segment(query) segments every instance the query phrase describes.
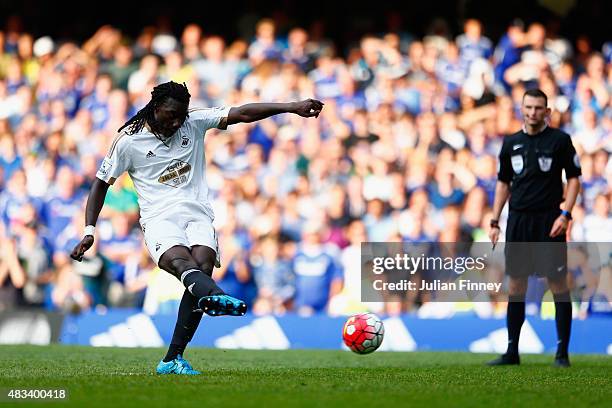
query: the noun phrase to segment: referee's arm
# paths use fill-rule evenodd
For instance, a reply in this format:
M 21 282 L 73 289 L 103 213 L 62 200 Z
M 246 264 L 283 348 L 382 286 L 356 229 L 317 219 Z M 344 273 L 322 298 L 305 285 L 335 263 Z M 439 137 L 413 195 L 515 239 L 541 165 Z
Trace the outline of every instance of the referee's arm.
M 570 215 L 581 188 L 580 178 L 581 174 L 581 169 L 578 155 L 572 143 L 569 135 L 566 135 L 562 152 L 563 169 L 564 169 L 567 182 L 567 187 L 564 200 L 563 209 Z M 571 216 L 561 214 L 555 221 L 548 236 L 555 237 L 566 232 L 568 227 Z
M 491 227 L 489 231 L 489 237 L 494 246 L 497 242 L 499 238 L 500 230 L 498 223 L 503 208 L 510 196 L 510 183 L 512 179 L 512 168 L 511 161 L 506 142 L 504 140 L 499 156 L 499 164 L 498 179 L 496 186 L 491 223 Z
M 496 184 L 494 204 L 493 203 L 492 221 L 499 221 L 502 210 L 510 195 L 510 187 L 509 183 L 502 181 L 498 180 Z M 499 226 L 494 226 L 492 225 L 489 232 L 489 237 L 494 245 L 496 244 L 499 238 L 500 230 Z
M 570 214 L 576 201 L 578 195 L 580 191 L 581 185 L 578 176 L 571 178 L 567 180 L 567 188 L 563 208 Z M 569 223 L 569 218 L 562 214 L 555 221 L 551 229 L 549 236 L 551 237 L 555 237 L 567 231 Z

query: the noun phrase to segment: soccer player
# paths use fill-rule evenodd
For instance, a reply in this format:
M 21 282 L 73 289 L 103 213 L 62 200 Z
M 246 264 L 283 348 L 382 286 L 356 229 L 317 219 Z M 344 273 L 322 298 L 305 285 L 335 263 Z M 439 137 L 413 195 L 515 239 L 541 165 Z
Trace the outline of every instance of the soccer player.
M 505 252 L 506 260 L 506 273 L 509 277 L 509 299 L 507 311 L 508 343 L 507 352 L 497 359 L 490 362 L 489 365 L 519 365 L 520 361 L 518 352 L 520 331 L 525 318 L 525 297 L 529 275 L 545 276 L 555 301 L 558 344 L 554 364 L 558 367 L 569 367 L 568 349 L 571 329 L 572 310 L 567 278 L 567 261 L 566 234 L 572 210 L 580 189 L 579 177 L 581 173 L 579 159 L 569 135 L 546 124 L 546 117 L 551 113 L 547 106 L 547 96 L 539 88 L 525 91 L 521 107 L 524 121 L 523 130 L 505 138 L 499 157 L 500 163 L 489 236 L 494 245 L 498 241 L 500 232 L 499 219 L 504 204 L 509 200 L 509 214 L 507 223 Z M 564 198 L 562 171 L 566 171 L 567 187 Z M 559 208 L 562 201 L 564 209 Z
M 179 307 L 178 318 L 168 352 L 156 368 L 159 374 L 200 374 L 182 357 L 186 346 L 193 336 L 204 312 L 211 316 L 229 315 L 240 316 L 246 313 L 246 303 L 224 293 L 212 278 L 213 267 L 220 267 L 217 238 L 212 223 L 214 216 L 208 197 L 208 188 L 205 176 L 204 141 L 205 132 L 210 128 L 226 129 L 228 125 L 243 122 L 253 122 L 281 113 L 292 113 L 305 117 L 318 117 L 324 103 L 311 99 L 289 103 L 255 103 L 229 108 L 188 109 L 190 98 L 187 86 L 170 81 L 156 86 L 148 104 L 122 126 L 98 171 L 87 200 L 84 238 L 72 250 L 71 257 L 79 262 L 94 242 L 95 225 L 102 207 L 107 190 L 121 174 L 127 171 L 134 183 L 138 196 L 141 226 L 148 251 L 157 265 L 177 278 L 186 288 Z

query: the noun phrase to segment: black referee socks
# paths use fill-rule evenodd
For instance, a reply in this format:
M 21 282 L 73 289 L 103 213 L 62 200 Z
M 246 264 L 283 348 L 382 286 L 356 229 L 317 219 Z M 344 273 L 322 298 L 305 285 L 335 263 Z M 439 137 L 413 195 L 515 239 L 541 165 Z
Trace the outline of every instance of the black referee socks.
M 553 294 L 556 312 L 555 317 L 558 339 L 558 344 L 556 358 L 567 358 L 571 330 L 572 314 L 572 307 L 570 294 L 569 291 L 558 294 Z M 525 319 L 525 295 L 510 295 L 507 310 L 508 346 L 506 354 L 513 355 L 518 355 L 518 350 L 521 327 Z
M 568 358 L 568 350 L 571 330 L 572 316 L 572 305 L 569 291 L 558 294 L 552 294 L 555 302 L 555 318 L 558 338 L 556 358 Z
M 506 354 L 513 355 L 518 355 L 518 352 L 520 333 L 522 325 L 525 319 L 525 294 L 520 295 L 510 295 L 507 308 L 507 313 L 508 345 Z

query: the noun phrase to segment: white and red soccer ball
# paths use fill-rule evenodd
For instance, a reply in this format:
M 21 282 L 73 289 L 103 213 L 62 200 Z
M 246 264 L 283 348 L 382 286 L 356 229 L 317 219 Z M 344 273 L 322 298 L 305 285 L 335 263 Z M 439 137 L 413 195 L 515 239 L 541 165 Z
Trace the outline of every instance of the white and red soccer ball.
M 343 342 L 354 352 L 360 354 L 368 354 L 378 349 L 382 343 L 384 336 L 384 329 L 383 322 L 375 315 L 371 313 L 362 313 L 350 317 L 346 322 L 343 329 Z

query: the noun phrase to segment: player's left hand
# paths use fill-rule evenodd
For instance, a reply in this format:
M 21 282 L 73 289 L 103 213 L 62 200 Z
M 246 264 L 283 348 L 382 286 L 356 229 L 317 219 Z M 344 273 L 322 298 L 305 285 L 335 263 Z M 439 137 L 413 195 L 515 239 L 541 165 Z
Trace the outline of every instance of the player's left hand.
M 302 100 L 304 101 L 295 102 L 294 112 L 300 116 L 305 117 L 318 117 L 318 116 L 323 108 L 324 104 L 320 101 L 313 99 Z
M 79 262 L 83 260 L 84 253 L 89 249 L 90 249 L 94 242 L 94 237 L 91 235 L 85 235 L 82 239 L 74 248 L 71 254 L 71 258 Z
M 553 238 L 565 233 L 568 227 L 569 222 L 565 216 L 561 215 L 555 220 L 555 221 L 551 229 L 549 236 Z

